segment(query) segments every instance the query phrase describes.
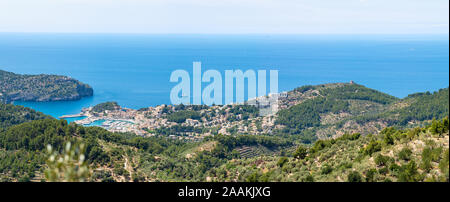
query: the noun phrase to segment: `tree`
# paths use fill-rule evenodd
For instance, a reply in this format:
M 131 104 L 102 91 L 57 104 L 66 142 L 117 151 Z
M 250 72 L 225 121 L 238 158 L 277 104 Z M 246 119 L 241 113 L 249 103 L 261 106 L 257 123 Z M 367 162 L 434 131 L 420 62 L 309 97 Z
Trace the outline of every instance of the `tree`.
M 280 167 L 282 167 L 289 161 L 287 157 L 282 157 L 278 160 L 277 165 Z
M 367 170 L 366 175 L 366 182 L 374 182 L 374 178 L 377 171 L 375 170 L 377 169 L 372 169 L 374 168 Z
M 373 141 L 373 140 L 363 149 L 363 153 L 367 155 L 371 155 L 376 152 L 381 151 L 382 147 L 380 141 Z
M 432 124 L 430 128 L 431 133 L 434 134 L 439 134 L 440 136 L 444 133 L 448 132 L 449 130 L 449 123 L 448 118 L 445 118 L 441 121 L 440 121 L 433 119 Z
M 415 182 L 419 181 L 419 174 L 417 170 L 417 166 L 414 160 L 412 160 L 407 164 L 402 166 L 400 175 L 398 180 L 402 182 Z
M 387 133 L 384 135 L 384 139 L 383 139 L 385 144 L 388 145 L 393 145 L 394 143 L 394 139 L 392 134 L 391 133 Z
M 308 153 L 307 148 L 301 145 L 300 145 L 294 153 L 293 156 L 298 159 L 304 159 L 307 155 Z

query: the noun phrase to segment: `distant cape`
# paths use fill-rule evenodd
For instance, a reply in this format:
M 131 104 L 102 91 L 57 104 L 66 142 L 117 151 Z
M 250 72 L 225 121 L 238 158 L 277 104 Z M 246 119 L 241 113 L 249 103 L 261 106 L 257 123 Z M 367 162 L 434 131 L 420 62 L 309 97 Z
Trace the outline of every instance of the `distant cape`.
M 92 96 L 94 92 L 92 87 L 77 80 L 66 76 L 41 74 L 37 75 L 22 75 L 0 70 L 0 102 L 5 103 L 10 103 L 14 101 L 34 101 L 38 102 L 53 101 L 61 101 L 78 100 L 84 97 Z

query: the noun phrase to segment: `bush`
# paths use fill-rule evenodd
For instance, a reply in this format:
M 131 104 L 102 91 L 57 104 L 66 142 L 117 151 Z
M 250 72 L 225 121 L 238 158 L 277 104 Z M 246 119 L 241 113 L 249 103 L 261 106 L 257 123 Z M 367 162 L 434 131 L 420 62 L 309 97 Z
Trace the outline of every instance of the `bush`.
M 383 167 L 383 168 L 378 169 L 378 173 L 381 175 L 385 175 L 388 174 L 389 171 L 387 167 Z
M 397 175 L 401 170 L 401 166 L 398 165 L 394 163 L 389 166 L 389 170 L 395 175 Z
M 261 177 L 260 173 L 256 171 L 254 172 L 247 177 L 245 181 L 248 182 L 258 182 L 260 177 Z
M 412 151 L 408 148 L 403 148 L 398 154 L 399 159 L 403 160 L 408 161 L 411 159 Z
M 309 175 L 305 177 L 302 181 L 303 182 L 314 182 L 314 177 L 313 176 L 309 174 Z
M 370 155 L 370 156 L 374 153 L 380 151 L 381 151 L 382 147 L 381 142 L 379 141 L 373 141 L 373 140 L 363 149 L 363 153 L 366 155 Z
M 375 170 L 377 169 L 370 169 L 366 171 L 366 181 L 369 182 L 374 182 L 374 179 L 377 171 Z
M 321 173 L 325 175 L 326 175 L 332 172 L 333 170 L 333 168 L 332 167 L 328 165 L 324 165 L 322 169 L 321 168 Z
M 375 162 L 377 166 L 384 166 L 388 165 L 389 161 L 391 160 L 390 157 L 381 155 L 382 154 L 378 154 L 376 158 L 375 157 Z
M 429 171 L 432 167 L 432 166 L 431 162 L 433 161 L 437 162 L 440 160 L 440 156 L 442 152 L 442 147 L 438 148 L 436 148 L 426 147 L 422 152 L 422 159 L 421 168 L 427 171 Z
M 419 174 L 417 170 L 417 166 L 414 160 L 412 160 L 407 164 L 402 166 L 401 169 L 398 180 L 401 182 L 415 182 L 419 181 Z
M 388 145 L 393 145 L 394 143 L 394 138 L 392 134 L 390 133 L 386 133 L 388 134 L 385 134 L 383 139 L 385 144 Z
M 303 159 L 307 156 L 308 152 L 306 148 L 304 146 L 300 145 L 294 153 L 293 156 L 298 159 Z
M 278 160 L 277 165 L 281 168 L 282 167 L 289 161 L 287 157 L 282 157 Z
M 359 172 L 355 171 L 351 171 L 353 172 L 349 173 L 347 181 L 350 182 L 362 182 L 362 177 Z

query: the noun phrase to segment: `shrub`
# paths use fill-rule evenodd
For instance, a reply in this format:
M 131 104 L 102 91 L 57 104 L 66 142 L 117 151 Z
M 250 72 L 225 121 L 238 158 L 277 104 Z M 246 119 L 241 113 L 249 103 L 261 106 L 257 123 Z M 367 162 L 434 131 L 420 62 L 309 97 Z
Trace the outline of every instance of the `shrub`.
M 321 168 L 321 173 L 325 175 L 326 175 L 332 172 L 333 170 L 333 168 L 332 167 L 328 165 L 324 165 L 322 169 Z
M 248 182 L 258 182 L 260 177 L 261 176 L 259 172 L 256 171 L 254 172 L 247 177 L 245 181 Z
M 371 155 L 376 152 L 381 151 L 382 147 L 380 141 L 372 141 L 363 149 L 363 153 L 366 155 Z
M 393 145 L 394 143 L 394 138 L 392 134 L 391 133 L 387 133 L 386 135 L 385 133 L 383 140 L 386 145 Z
M 437 162 L 439 162 L 442 151 L 443 148 L 441 147 L 437 148 L 427 147 L 422 151 L 422 159 L 421 168 L 425 170 L 426 171 L 428 171 L 432 169 L 432 165 L 431 163 L 432 161 Z
M 417 166 L 414 160 L 412 160 L 407 164 L 402 166 L 401 169 L 398 180 L 402 182 L 414 182 L 419 181 L 419 174 L 417 170 Z
M 375 170 L 377 169 L 372 169 L 374 168 L 367 170 L 366 173 L 366 181 L 369 182 L 374 182 L 375 175 L 377 171 Z
M 278 160 L 277 165 L 281 168 L 282 167 L 289 161 L 287 157 L 282 157 Z
M 384 175 L 388 174 L 389 171 L 387 167 L 383 167 L 383 168 L 378 169 L 378 173 L 382 175 Z
M 401 170 L 401 166 L 398 165 L 394 163 L 389 166 L 389 170 L 395 175 L 397 175 Z
M 442 160 L 440 161 L 439 166 L 440 169 L 442 173 L 447 173 L 448 176 L 449 168 L 449 149 L 448 149 L 444 152 L 444 156 Z
M 307 155 L 308 154 L 307 150 L 304 146 L 300 145 L 294 153 L 293 156 L 296 158 L 300 159 L 304 159 Z
M 399 159 L 403 160 L 408 161 L 411 159 L 412 151 L 408 148 L 403 148 L 398 154 Z
M 301 181 L 306 182 L 314 182 L 314 177 L 313 176 L 309 174 L 310 175 L 308 175 Z
M 391 159 L 389 158 L 391 157 L 380 155 L 382 154 L 378 154 L 376 158 L 375 157 L 375 162 L 377 166 L 386 166 Z
M 355 171 L 351 171 L 353 172 L 349 173 L 347 181 L 350 182 L 362 182 L 362 177 L 359 172 Z

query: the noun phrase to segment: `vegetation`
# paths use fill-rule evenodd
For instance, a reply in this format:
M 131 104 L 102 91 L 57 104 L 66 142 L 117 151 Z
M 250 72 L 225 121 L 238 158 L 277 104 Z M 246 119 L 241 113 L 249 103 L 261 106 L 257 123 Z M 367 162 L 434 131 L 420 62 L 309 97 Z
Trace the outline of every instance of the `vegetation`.
M 83 144 L 73 147 L 70 142 L 67 142 L 63 153 L 59 154 L 58 152 L 54 151 L 50 145 L 48 145 L 47 149 L 49 156 L 47 163 L 48 168 L 45 171 L 45 176 L 48 181 L 53 182 L 62 182 L 60 181 L 69 182 L 82 182 L 89 178 L 89 169 L 85 160 L 85 156 L 84 155 L 85 149 Z
M 311 143 L 319 139 L 323 139 L 335 136 L 338 131 L 352 132 L 358 132 L 364 135 L 378 132 L 385 127 L 393 126 L 403 128 L 414 126 L 423 126 L 428 121 L 435 119 L 442 119 L 449 115 L 449 88 L 441 89 L 433 93 L 419 93 L 411 95 L 403 99 L 399 99 L 389 95 L 355 84 L 325 84 L 327 85 L 309 86 L 298 88 L 291 92 L 291 96 L 301 96 L 296 99 L 303 100 L 295 105 L 279 111 L 276 123 L 285 127 L 275 132 L 279 135 L 284 136 L 297 136 L 304 143 Z M 310 97 L 306 96 L 312 93 L 316 93 L 316 96 Z M 301 98 L 302 94 L 307 97 Z
M 36 112 L 36 111 L 29 108 L 14 105 L 10 104 L 4 104 L 0 103 L 0 132 L 5 129 L 11 126 L 26 122 L 33 120 L 45 119 L 46 118 L 51 118 L 50 116 L 44 115 L 44 114 L 40 112 Z
M 220 135 L 206 138 L 200 142 L 185 142 L 159 137 L 144 138 L 129 134 L 115 134 L 96 127 L 84 127 L 68 123 L 63 120 L 45 119 L 28 122 L 10 127 L 0 134 L 0 177 L 2 181 L 134 181 L 298 181 L 348 181 L 353 182 L 376 181 L 448 181 L 448 130 L 434 134 L 431 125 L 416 129 L 400 130 L 391 128 L 384 130 L 384 134 L 363 136 L 357 133 L 344 135 L 336 139 L 320 140 L 311 145 L 300 145 L 293 148 L 292 142 L 282 137 L 246 135 L 228 136 Z M 275 151 L 279 151 L 278 155 L 268 155 L 262 154 L 252 157 L 242 158 L 236 148 L 261 147 Z M 445 119 L 435 122 L 436 127 L 449 128 L 443 125 L 449 122 Z M 388 144 L 383 141 L 386 134 L 392 134 L 393 144 Z M 72 157 L 63 163 L 55 160 L 66 154 Z M 66 147 L 67 142 L 74 142 L 75 147 Z M 78 169 L 88 169 L 90 173 L 74 171 Z M 52 152 L 46 152 L 47 145 L 51 145 Z M 418 147 L 421 141 L 426 145 L 422 148 Z
M 119 109 L 120 107 L 117 102 L 104 102 L 106 103 L 102 103 L 95 105 L 92 109 L 92 111 L 98 113 L 104 112 L 108 110 L 109 111 L 113 111 Z
M 403 130 L 392 128 L 385 129 L 383 134 L 362 136 L 358 134 L 348 134 L 335 139 L 321 140 L 310 146 L 299 145 L 297 150 L 292 150 L 292 157 L 274 157 L 268 156 L 249 159 L 242 159 L 228 163 L 218 169 L 221 172 L 232 173 L 225 176 L 216 176 L 218 181 L 227 181 L 240 180 L 253 173 L 263 173 L 258 176 L 252 176 L 254 181 L 337 181 L 360 182 L 375 182 L 396 181 L 407 182 L 430 181 L 449 181 L 448 166 L 448 136 L 448 117 L 436 122 L 433 124 L 446 129 L 442 133 L 433 133 L 432 126 L 428 125 L 423 127 Z M 383 141 L 386 134 L 392 134 L 393 142 L 388 144 Z M 305 150 L 308 150 L 304 158 L 298 158 L 299 153 L 303 154 Z
M 330 112 L 334 113 L 348 111 L 348 103 L 339 100 L 323 98 L 324 97 L 319 97 L 312 99 L 308 100 L 298 105 L 296 105 L 288 109 L 279 111 L 278 116 L 277 123 L 281 124 L 286 126 L 285 131 L 289 133 L 296 134 L 307 128 L 320 126 L 320 114 Z
M 28 108 L 0 103 L 0 181 L 138 181 L 240 181 L 253 182 L 286 181 L 318 182 L 323 181 L 370 182 L 401 181 L 449 181 L 449 153 L 448 88 L 437 92 L 416 94 L 400 99 L 354 84 L 328 84 L 302 87 L 292 91 L 309 97 L 300 99 L 301 101 L 279 112 L 276 121 L 280 129 L 268 134 L 240 134 L 235 128 L 231 135 L 221 135 L 214 129 L 203 126 L 195 127 L 178 124 L 170 127 L 154 129 L 152 137 L 143 137 L 126 133 L 112 133 L 98 127 L 85 127 L 62 120 L 57 120 Z M 258 108 L 248 105 L 227 106 L 220 110 L 205 110 L 208 106 L 179 105 L 162 108 L 169 122 L 185 123 L 188 118 L 200 122 L 217 114 L 224 114 L 228 121 L 249 119 L 258 117 Z M 212 134 L 196 141 L 181 140 L 174 138 L 184 134 L 207 132 Z M 118 109 L 117 103 L 109 102 L 93 106 L 96 113 Z M 325 131 L 335 132 L 329 136 L 321 136 Z M 370 132 L 369 127 L 377 128 L 374 133 Z
M 201 116 L 199 112 L 190 110 L 181 110 L 183 111 L 179 111 L 171 113 L 167 116 L 168 121 L 179 123 L 182 123 L 186 121 L 186 119 L 200 120 Z
M 13 126 L 0 134 L 0 146 L 2 158 L 0 168 L 2 181 L 35 180 L 64 181 L 78 181 L 85 178 L 90 181 L 181 181 L 185 180 L 194 181 L 205 181 L 208 171 L 217 167 L 238 156 L 234 149 L 240 146 L 251 146 L 260 145 L 264 147 L 275 148 L 284 147 L 291 144 L 277 137 L 261 136 L 218 136 L 205 139 L 204 142 L 190 143 L 159 137 L 145 138 L 130 134 L 116 134 L 97 127 L 85 127 L 74 124 L 68 124 L 65 120 L 46 119 L 28 122 Z M 85 162 L 92 168 L 88 179 L 85 174 L 81 176 L 73 176 L 75 167 L 80 170 L 80 165 L 75 166 L 75 160 L 84 157 L 80 154 L 84 154 Z M 67 142 L 73 142 L 77 145 L 84 145 L 85 151 L 64 148 Z M 61 165 L 56 159 L 68 153 L 74 157 Z M 213 148 L 199 150 L 194 148 L 200 147 L 208 142 L 213 142 Z M 46 157 L 45 149 L 49 146 L 53 149 L 50 157 Z M 190 154 L 188 159 L 183 153 Z M 42 177 L 45 170 L 46 178 Z M 22 175 L 27 177 L 22 179 Z M 156 173 L 152 172 L 156 169 Z
M 71 78 L 65 76 L 49 75 L 20 75 L 0 70 L 0 102 L 7 103 L 14 101 L 49 101 L 72 100 L 76 100 L 84 97 L 93 95 L 93 89 L 88 85 Z

